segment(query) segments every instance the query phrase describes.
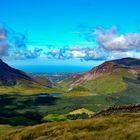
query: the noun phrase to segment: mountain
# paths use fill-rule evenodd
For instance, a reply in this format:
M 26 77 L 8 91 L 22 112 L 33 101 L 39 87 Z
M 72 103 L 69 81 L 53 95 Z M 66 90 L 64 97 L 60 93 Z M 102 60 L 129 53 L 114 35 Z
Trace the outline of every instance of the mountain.
M 121 59 L 114 60 L 110 61 L 107 61 L 100 65 L 94 68 L 87 72 L 80 74 L 77 75 L 66 80 L 62 81 L 58 83 L 58 87 L 59 87 L 65 90 L 65 92 L 73 94 L 75 93 L 76 94 L 85 93 L 89 95 L 102 94 L 108 94 L 124 92 L 126 91 L 131 92 L 138 92 L 140 89 L 140 59 L 132 58 L 125 58 Z
M 0 59 L 0 92 L 5 93 L 12 92 L 17 93 L 22 91 L 24 92 L 26 90 L 37 90 L 37 88 L 40 92 L 42 88 L 44 90 L 46 91 L 46 88 L 50 88 L 52 85 L 50 81 L 46 78 L 44 79 L 40 77 L 41 78 L 34 78 L 26 73 L 20 70 L 18 70 L 14 68 L 11 67 Z

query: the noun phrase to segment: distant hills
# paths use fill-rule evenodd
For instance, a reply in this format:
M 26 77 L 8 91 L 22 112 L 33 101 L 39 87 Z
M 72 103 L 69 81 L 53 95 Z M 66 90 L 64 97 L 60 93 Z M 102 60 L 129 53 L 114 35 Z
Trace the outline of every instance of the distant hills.
M 65 80 L 61 81 L 54 85 L 51 83 L 49 79 L 45 76 L 33 76 L 33 77 L 26 73 L 22 71 L 15 69 L 11 67 L 5 63 L 0 59 L 0 94 L 4 93 L 13 93 L 17 94 L 22 93 L 26 95 L 27 94 L 42 93 L 67 93 L 64 95 L 73 96 L 85 96 L 103 94 L 127 93 L 139 93 L 140 89 L 140 59 L 132 58 L 122 58 L 124 59 L 120 59 L 109 61 L 107 61 L 100 65 L 94 68 L 89 71 L 83 73 L 79 73 Z
M 58 83 L 58 87 L 63 89 L 66 91 L 64 92 L 70 93 L 73 95 L 79 94 L 79 93 L 91 95 L 102 94 L 108 94 L 126 92 L 135 92 L 135 93 L 140 91 L 140 59 L 132 58 L 122 58 L 124 59 L 120 59 L 109 61 L 107 61 L 100 65 L 94 68 L 89 71 L 70 78 L 66 80 L 62 81 Z

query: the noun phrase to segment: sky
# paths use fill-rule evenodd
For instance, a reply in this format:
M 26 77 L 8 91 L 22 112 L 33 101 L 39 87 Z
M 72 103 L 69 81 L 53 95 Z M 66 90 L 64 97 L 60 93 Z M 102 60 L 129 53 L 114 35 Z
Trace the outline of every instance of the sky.
M 135 57 L 140 58 L 140 1 L 138 0 L 0 0 L 0 54 L 1 58 L 7 62 L 12 65 L 69 65 L 92 66 L 98 65 L 104 61 L 109 60 L 126 57 Z

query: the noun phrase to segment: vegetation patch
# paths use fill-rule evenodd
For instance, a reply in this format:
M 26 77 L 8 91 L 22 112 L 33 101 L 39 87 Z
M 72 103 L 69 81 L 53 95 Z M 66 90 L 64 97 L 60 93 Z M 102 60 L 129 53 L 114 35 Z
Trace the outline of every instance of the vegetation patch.
M 89 115 L 90 116 L 94 114 L 94 112 L 84 108 L 82 108 L 75 110 L 70 112 L 70 113 L 67 114 L 71 115 L 80 114 L 84 113 Z
M 42 121 L 45 122 L 54 122 L 63 121 L 67 121 L 68 120 L 67 117 L 63 116 L 65 115 L 54 114 L 50 114 L 48 115 L 44 117 L 43 117 Z

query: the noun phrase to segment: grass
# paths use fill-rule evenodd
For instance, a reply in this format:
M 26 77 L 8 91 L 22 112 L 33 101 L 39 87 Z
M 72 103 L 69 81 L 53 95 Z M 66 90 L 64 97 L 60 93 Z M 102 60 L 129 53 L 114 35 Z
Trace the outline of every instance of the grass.
M 110 140 L 139 140 L 140 138 L 140 114 L 119 114 L 121 115 L 110 116 L 84 120 L 80 120 L 64 122 L 51 123 L 38 125 L 28 127 L 11 132 L 4 136 L 0 137 L 1 140 L 46 140 L 44 139 L 51 140 L 82 140 Z
M 80 109 L 75 110 L 68 113 L 69 115 L 73 115 L 85 113 L 89 115 L 90 116 L 94 114 L 94 112 L 84 108 L 80 108 Z
M 41 93 L 59 93 L 63 92 L 59 89 L 55 87 L 51 88 L 46 87 L 35 83 L 28 83 L 28 81 L 24 81 L 24 82 L 23 84 L 23 80 L 22 83 L 18 83 L 14 86 L 8 86 L 10 87 L 6 86 L 0 86 L 0 92 L 1 96 L 3 94 L 11 94 L 26 95 L 31 95 Z
M 67 121 L 68 120 L 67 117 L 63 116 L 65 115 L 54 114 L 50 114 L 48 115 L 43 117 L 42 121 L 45 122 L 54 122 L 63 121 Z
M 22 126 L 16 126 L 18 127 L 7 125 L 0 125 L 0 136 L 5 135 L 10 131 L 20 129 L 18 128 L 22 128 Z
M 122 78 L 127 77 L 134 78 L 134 76 L 130 73 L 128 72 L 124 69 L 118 69 L 114 71 L 112 71 L 114 72 L 110 74 L 106 74 L 94 80 L 88 81 L 82 84 L 82 86 L 86 88 L 92 92 L 94 93 L 101 94 L 112 94 L 122 92 L 126 90 L 127 90 L 128 86 L 127 82 L 123 80 L 125 79 Z
M 113 94 L 127 91 L 129 87 L 129 83 L 132 83 L 133 81 L 133 88 L 131 85 L 131 88 L 138 89 L 138 83 L 139 83 L 136 76 L 132 73 L 131 73 L 127 70 L 122 68 L 118 68 L 111 73 L 110 74 L 106 74 L 102 75 L 97 78 L 93 80 L 89 80 L 84 82 L 79 85 L 75 86 L 74 88 L 69 91 L 65 90 L 70 88 L 73 81 L 71 80 L 68 81 L 68 80 L 62 82 L 58 84 L 58 87 L 60 87 L 64 89 L 67 94 L 64 95 L 67 96 L 86 96 L 101 94 Z M 125 80 L 128 79 L 130 80 Z
M 78 97 L 83 96 L 93 96 L 93 94 L 91 92 L 87 91 L 73 91 L 75 90 L 68 92 L 63 95 L 67 97 L 71 97 L 80 96 Z

